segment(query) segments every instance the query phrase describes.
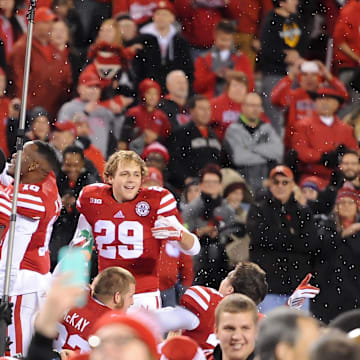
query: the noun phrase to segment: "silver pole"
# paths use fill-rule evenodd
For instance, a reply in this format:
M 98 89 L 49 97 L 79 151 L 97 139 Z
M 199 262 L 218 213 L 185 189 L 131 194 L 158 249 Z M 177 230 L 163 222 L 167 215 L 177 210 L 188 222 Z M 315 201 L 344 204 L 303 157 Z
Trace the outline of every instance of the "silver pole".
M 23 149 L 25 129 L 25 121 L 27 104 L 27 100 L 29 77 L 31 57 L 32 41 L 34 18 L 35 14 L 36 0 L 31 0 L 28 12 L 27 14 L 28 24 L 25 59 L 21 106 L 19 129 L 18 131 L 16 145 L 17 153 L 14 177 L 13 194 L 9 233 L 5 277 L 2 304 L 9 304 L 9 296 L 10 280 L 14 241 L 17 206 L 17 201 L 20 181 L 21 161 Z M 3 356 L 5 352 L 6 342 L 7 337 L 6 334 L 7 323 L 0 317 L 0 356 Z

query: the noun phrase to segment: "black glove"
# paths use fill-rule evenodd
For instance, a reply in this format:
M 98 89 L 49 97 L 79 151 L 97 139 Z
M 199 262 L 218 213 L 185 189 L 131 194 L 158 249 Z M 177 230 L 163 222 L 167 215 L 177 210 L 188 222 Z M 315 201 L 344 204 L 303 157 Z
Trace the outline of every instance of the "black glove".
M 335 168 L 338 164 L 338 153 L 335 149 L 335 151 L 332 151 L 323 153 L 320 160 L 323 165 L 328 168 L 331 169 Z
M 13 303 L 5 302 L 1 302 L 0 305 L 0 319 L 4 319 L 8 326 L 9 325 L 12 323 L 12 313 Z

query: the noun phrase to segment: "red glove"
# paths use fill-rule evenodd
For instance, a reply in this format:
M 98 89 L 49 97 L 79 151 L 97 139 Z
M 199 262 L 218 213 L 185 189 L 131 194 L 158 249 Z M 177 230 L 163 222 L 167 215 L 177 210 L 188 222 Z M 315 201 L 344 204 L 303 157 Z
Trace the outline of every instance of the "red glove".
M 311 280 L 312 274 L 310 273 L 309 272 L 306 276 L 288 299 L 287 304 L 289 307 L 299 309 L 301 308 L 306 298 L 313 298 L 320 293 L 320 289 L 309 284 L 310 278 Z

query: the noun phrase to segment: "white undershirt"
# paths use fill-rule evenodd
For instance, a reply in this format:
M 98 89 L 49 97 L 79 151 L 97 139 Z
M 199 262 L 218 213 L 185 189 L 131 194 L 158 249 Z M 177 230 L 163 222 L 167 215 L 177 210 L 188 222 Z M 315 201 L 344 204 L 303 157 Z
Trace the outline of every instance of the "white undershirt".
M 334 121 L 334 117 L 332 116 L 320 116 L 320 120 L 323 121 L 321 122 L 328 126 L 331 126 L 332 125 Z

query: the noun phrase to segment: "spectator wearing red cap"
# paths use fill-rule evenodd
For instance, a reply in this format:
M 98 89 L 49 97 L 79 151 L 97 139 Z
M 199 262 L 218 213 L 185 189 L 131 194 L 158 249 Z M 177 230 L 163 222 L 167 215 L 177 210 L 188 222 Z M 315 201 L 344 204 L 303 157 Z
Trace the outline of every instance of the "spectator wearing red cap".
M 358 295 L 360 291 L 360 285 L 359 281 L 360 269 L 358 260 L 360 255 L 360 236 L 359 197 L 356 191 L 350 183 L 346 183 L 338 192 L 333 213 L 328 217 L 323 217 L 318 220 L 317 232 L 321 240 L 321 245 L 316 257 L 314 285 L 319 286 L 327 290 L 320 293 L 311 306 L 311 310 L 317 318 L 327 323 L 341 313 L 358 307 Z
M 300 200 L 293 173 L 287 166 L 279 165 L 271 170 L 269 177 L 268 190 L 256 203 L 251 205 L 248 216 L 247 227 L 250 238 L 250 260 L 262 267 L 270 276 L 268 277 L 269 293 L 259 306 L 262 313 L 266 313 L 273 308 L 285 304 L 287 296 L 291 294 L 305 275 L 312 271 L 312 257 L 319 244 L 313 219 L 312 211 L 308 207 L 304 207 Z M 309 308 L 308 300 L 304 305 L 304 310 Z
M 154 9 L 152 22 L 142 27 L 139 31 L 143 38 L 143 49 L 139 51 L 133 62 L 134 70 L 140 81 L 148 77 L 155 79 L 160 85 L 163 92 L 166 93 L 166 77 L 168 73 L 174 70 L 183 70 L 191 85 L 193 81 L 193 62 L 191 58 L 189 44 L 181 35 L 176 28 L 174 24 L 176 16 L 174 6 L 169 0 L 160 0 Z
M 324 64 L 319 61 L 305 61 L 301 59 L 291 66 L 288 75 L 282 78 L 273 88 L 271 94 L 271 101 L 273 105 L 286 110 L 285 121 L 285 137 L 284 141 L 286 150 L 290 149 L 291 143 L 291 138 L 294 133 L 294 124 L 298 121 L 306 117 L 312 116 L 315 108 L 315 104 L 314 93 L 326 82 L 339 92 L 344 99 L 348 100 L 348 94 L 343 83 L 329 72 L 326 68 Z
M 103 101 L 100 103 L 113 112 L 114 116 L 122 113 L 124 109 L 132 103 L 135 87 L 135 79 L 128 60 L 128 54 L 122 46 L 118 44 L 101 41 L 91 46 L 88 53 L 88 59 L 91 63 L 83 70 L 82 74 L 92 76 L 97 76 L 100 82 L 101 92 Z M 116 26 L 114 20 L 112 27 Z
M 203 352 L 199 346 L 194 340 L 187 336 L 174 336 L 165 341 L 161 346 L 161 355 L 160 360 L 206 360 L 205 356 Z
M 212 47 L 208 52 L 197 58 L 195 62 L 194 87 L 195 92 L 206 96 L 210 99 L 221 94 L 225 87 L 227 77 L 234 74 L 244 73 L 248 80 L 248 87 L 249 91 L 253 91 L 254 87 L 254 76 L 252 68 L 248 58 L 244 53 L 233 50 L 233 35 L 235 31 L 235 27 L 230 21 L 222 20 L 216 26 L 214 35 L 215 39 Z
M 69 99 L 69 96 L 72 85 L 71 66 L 55 56 L 56 52 L 50 45 L 50 36 L 53 22 L 57 19 L 50 9 L 41 7 L 36 10 L 35 14 L 34 33 L 32 47 L 31 67 L 29 78 L 29 85 L 27 107 L 32 108 L 36 106 L 45 106 L 51 116 L 55 117 L 62 104 Z M 22 92 L 24 69 L 24 62 L 26 47 L 26 35 L 23 35 L 14 46 L 12 53 L 10 55 L 10 67 L 11 73 L 10 78 L 13 82 L 13 93 L 16 97 L 21 98 Z
M 358 150 L 357 142 L 354 136 L 353 128 L 348 125 L 343 123 L 336 115 L 337 110 L 344 100 L 343 96 L 335 88 L 328 87 L 318 89 L 315 102 L 315 113 L 311 116 L 295 123 L 294 128 L 294 133 L 292 137 L 291 146 L 296 152 L 300 161 L 298 169 L 301 176 L 312 175 L 316 175 L 329 182 L 331 173 L 337 164 L 340 147 L 345 147 L 349 149 Z
M 156 108 L 159 102 L 161 93 L 160 85 L 155 81 L 151 79 L 144 79 L 139 86 L 139 92 L 141 99 L 141 104 L 132 108 L 126 113 L 126 117 L 122 131 L 119 146 L 121 149 L 125 149 L 129 148 L 141 154 L 146 146 L 157 141 L 163 141 L 170 135 L 170 124 L 165 114 Z
M 105 158 L 116 148 L 117 139 L 116 137 L 120 130 L 113 130 L 112 127 L 114 125 L 115 119 L 112 112 L 100 104 L 101 89 L 100 85 L 100 81 L 97 75 L 90 72 L 83 72 L 80 77 L 77 89 L 80 96 L 64 104 L 59 111 L 57 123 L 61 123 L 73 118 L 77 114 L 81 115 L 87 119 L 90 129 L 89 137 L 94 146 L 98 148 Z

